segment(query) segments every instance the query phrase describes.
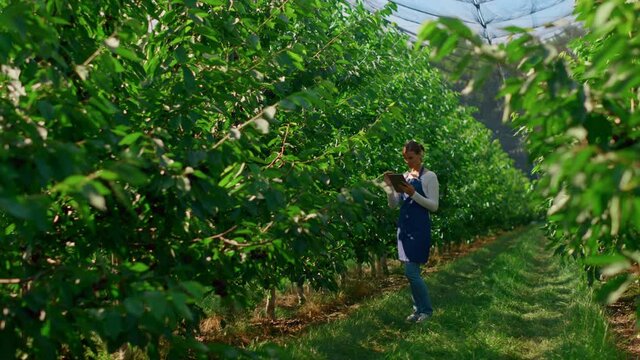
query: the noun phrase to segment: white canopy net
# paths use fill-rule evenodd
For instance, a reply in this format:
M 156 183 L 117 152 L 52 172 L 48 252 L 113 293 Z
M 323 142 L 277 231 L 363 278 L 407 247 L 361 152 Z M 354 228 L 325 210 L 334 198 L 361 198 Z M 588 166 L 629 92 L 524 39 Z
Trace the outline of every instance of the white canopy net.
M 577 24 L 573 12 L 575 0 L 437 0 L 433 1 L 425 0 L 346 0 L 353 5 L 362 3 L 365 8 L 371 11 L 381 10 L 390 2 L 395 3 L 398 7 L 388 19 L 391 22 L 396 23 L 400 30 L 410 35 L 414 39 L 423 23 L 427 20 L 432 20 L 443 17 L 458 18 L 481 37 L 489 43 L 501 43 L 509 40 L 510 33 L 503 28 L 513 26 L 531 29 L 534 35 L 543 40 L 562 33 L 565 27 Z

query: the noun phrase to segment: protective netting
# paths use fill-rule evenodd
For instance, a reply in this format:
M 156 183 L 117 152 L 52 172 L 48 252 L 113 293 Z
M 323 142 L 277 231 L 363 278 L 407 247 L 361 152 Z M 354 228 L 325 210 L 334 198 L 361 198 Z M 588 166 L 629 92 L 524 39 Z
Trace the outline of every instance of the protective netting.
M 532 29 L 533 33 L 542 39 L 549 38 L 561 33 L 565 27 L 577 23 L 573 14 L 575 0 L 437 0 L 433 1 L 425 0 L 392 0 L 398 6 L 388 20 L 397 24 L 400 29 L 414 38 L 418 32 L 422 23 L 427 20 L 448 17 L 458 18 L 489 43 L 497 43 L 507 41 L 510 35 L 504 28 L 510 26 Z M 369 11 L 375 11 L 383 8 L 391 1 L 385 0 L 346 0 L 352 4 L 362 3 Z

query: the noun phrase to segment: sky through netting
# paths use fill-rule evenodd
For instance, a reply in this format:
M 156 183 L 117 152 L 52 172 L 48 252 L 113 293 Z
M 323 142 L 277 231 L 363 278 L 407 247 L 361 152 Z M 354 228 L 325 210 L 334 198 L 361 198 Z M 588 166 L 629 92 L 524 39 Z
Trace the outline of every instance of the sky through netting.
M 451 17 L 459 19 L 489 43 L 499 43 L 508 41 L 510 33 L 503 28 L 511 26 L 531 29 L 535 35 L 542 39 L 546 39 L 562 33 L 565 27 L 577 23 L 573 14 L 575 0 L 431 0 L 347 0 L 352 4 L 362 3 L 367 10 L 374 11 L 384 8 L 390 2 L 396 3 L 397 9 L 386 19 L 398 25 L 399 29 L 414 38 L 423 23 L 427 20 L 433 20 L 443 17 Z

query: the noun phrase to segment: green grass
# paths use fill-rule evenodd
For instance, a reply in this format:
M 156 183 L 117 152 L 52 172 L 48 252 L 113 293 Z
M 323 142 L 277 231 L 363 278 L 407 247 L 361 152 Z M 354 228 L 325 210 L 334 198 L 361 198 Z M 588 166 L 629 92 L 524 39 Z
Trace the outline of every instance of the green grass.
M 434 316 L 427 324 L 406 324 L 403 318 L 411 312 L 410 296 L 407 288 L 400 292 L 369 300 L 347 318 L 311 329 L 297 338 L 284 342 L 281 358 L 306 359 L 617 359 L 625 357 L 617 349 L 612 338 L 608 334 L 601 307 L 592 301 L 592 292 L 585 284 L 583 272 L 573 263 L 562 264 L 561 260 L 545 250 L 546 240 L 539 230 L 532 228 L 503 236 L 490 245 L 450 264 L 439 271 L 426 277 L 435 311 Z

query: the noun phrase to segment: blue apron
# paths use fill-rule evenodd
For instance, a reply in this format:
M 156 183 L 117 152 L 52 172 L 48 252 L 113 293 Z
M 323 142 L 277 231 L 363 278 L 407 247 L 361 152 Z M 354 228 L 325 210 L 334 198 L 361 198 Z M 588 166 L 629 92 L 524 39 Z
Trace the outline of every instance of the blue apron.
M 400 215 L 398 223 L 398 240 L 402 242 L 402 246 L 407 257 L 411 262 L 420 263 L 426 263 L 429 257 L 431 241 L 431 224 L 429 212 L 428 210 L 413 200 L 407 195 L 403 193 L 402 198 L 404 201 L 400 209 Z M 424 166 L 420 171 L 418 179 L 411 179 L 407 182 L 421 195 L 426 197 L 422 187 L 421 178 L 424 171 Z

